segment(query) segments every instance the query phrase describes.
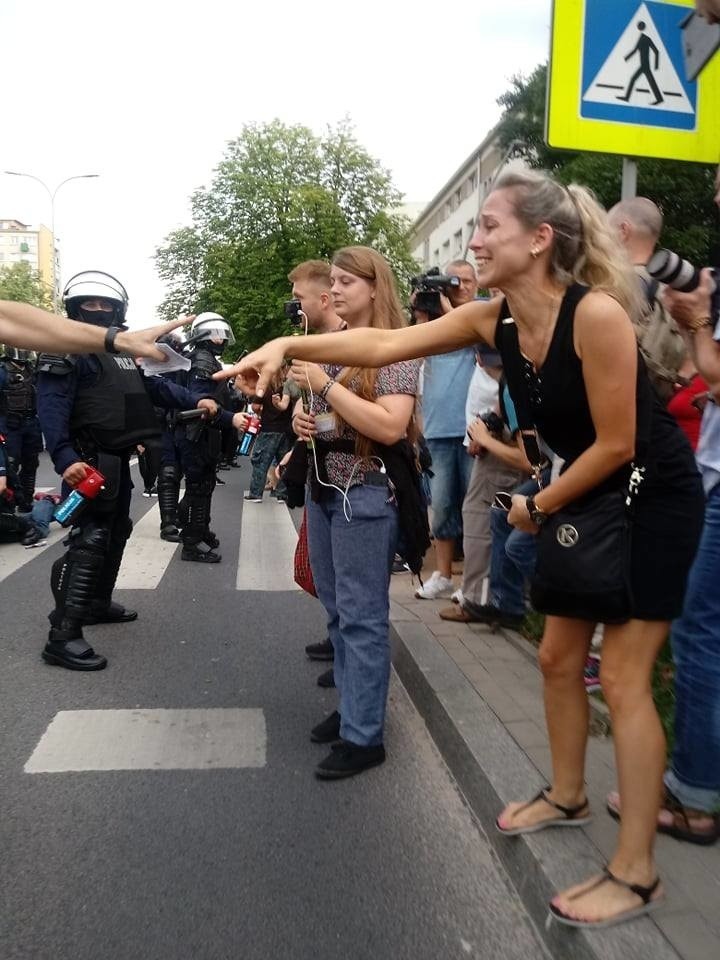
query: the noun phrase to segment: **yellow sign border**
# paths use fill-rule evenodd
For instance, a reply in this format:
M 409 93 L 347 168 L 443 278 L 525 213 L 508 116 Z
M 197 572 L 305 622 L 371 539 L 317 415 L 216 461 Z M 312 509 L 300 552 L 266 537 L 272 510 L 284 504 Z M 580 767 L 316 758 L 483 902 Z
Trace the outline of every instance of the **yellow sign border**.
M 697 125 L 694 131 L 670 130 L 611 121 L 587 119 L 580 116 L 580 101 L 582 94 L 582 64 L 584 37 L 585 0 L 554 0 L 551 25 L 551 50 L 548 74 L 545 140 L 549 146 L 556 149 L 609 153 L 635 157 L 649 157 L 718 164 L 720 160 L 720 50 L 698 77 L 698 98 Z M 673 5 L 694 8 L 694 0 L 672 0 Z

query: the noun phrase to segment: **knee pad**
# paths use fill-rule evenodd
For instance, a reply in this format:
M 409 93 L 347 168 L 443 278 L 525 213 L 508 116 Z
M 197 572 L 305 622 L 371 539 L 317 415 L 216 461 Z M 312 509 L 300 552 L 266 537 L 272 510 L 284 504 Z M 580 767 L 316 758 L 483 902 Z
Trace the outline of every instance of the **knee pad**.
M 68 552 L 83 552 L 87 554 L 104 555 L 108 550 L 110 539 L 110 530 L 108 526 L 91 522 L 73 530 L 70 536 L 69 548 Z
M 161 467 L 159 475 L 159 482 L 165 481 L 179 484 L 181 474 L 181 470 L 179 464 L 166 464 Z

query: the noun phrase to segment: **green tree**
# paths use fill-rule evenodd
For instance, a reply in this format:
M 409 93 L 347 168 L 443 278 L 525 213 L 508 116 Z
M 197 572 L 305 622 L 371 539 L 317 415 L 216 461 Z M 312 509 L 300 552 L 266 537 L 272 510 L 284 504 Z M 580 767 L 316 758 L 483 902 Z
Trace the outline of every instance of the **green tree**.
M 238 138 L 228 144 L 208 189 L 197 190 L 191 199 L 192 225 L 171 233 L 155 255 L 160 277 L 168 282 L 169 292 L 160 309 L 165 317 L 175 316 L 180 309 L 218 311 L 232 324 L 239 347 L 250 348 L 286 330 L 282 304 L 289 296 L 288 273 L 299 262 L 312 258 L 329 259 L 337 248 L 354 243 L 371 245 L 388 258 L 402 284 L 417 267 L 410 255 L 407 220 L 391 212 L 402 200 L 389 173 L 356 141 L 350 121 L 344 120 L 319 138 L 304 126 L 275 122 L 246 125 Z
M 506 151 L 515 140 L 515 154 L 521 157 L 532 167 L 550 170 L 564 183 L 576 182 L 590 187 L 606 209 L 620 200 L 622 177 L 622 158 L 615 155 L 560 151 L 548 147 L 544 140 L 544 131 L 547 76 L 547 64 L 541 64 L 528 77 L 518 76 L 511 77 L 511 86 L 497 101 L 504 108 L 499 127 L 500 144 Z M 717 214 L 712 201 L 715 170 L 712 166 L 685 162 L 640 158 L 638 164 L 638 194 L 652 199 L 663 210 L 665 226 L 661 242 L 699 265 L 711 262 L 720 239 L 717 222 Z
M 46 309 L 51 308 L 52 303 L 51 293 L 37 271 L 33 270 L 30 264 L 25 261 L 20 261 L 7 266 L 0 267 L 0 299 L 28 303 Z

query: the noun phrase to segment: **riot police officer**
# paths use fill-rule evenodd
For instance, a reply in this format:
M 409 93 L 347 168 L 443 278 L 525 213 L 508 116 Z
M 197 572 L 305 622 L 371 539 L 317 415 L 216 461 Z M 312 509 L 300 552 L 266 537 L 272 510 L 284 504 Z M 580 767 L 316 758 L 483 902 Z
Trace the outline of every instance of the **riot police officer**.
M 189 391 L 162 378 L 144 378 L 132 359 L 112 353 L 114 338 L 123 327 L 128 303 L 127 291 L 117 279 L 105 273 L 92 271 L 75 275 L 66 286 L 62 297 L 69 318 L 108 329 L 104 341 L 109 352 L 84 356 L 43 354 L 38 361 L 38 413 L 56 472 L 62 475 L 65 489 L 76 486 L 85 477 L 88 465 L 96 468 L 105 478 L 105 487 L 96 499 L 89 502 L 70 530 L 66 553 L 52 565 L 51 586 L 56 606 L 49 616 L 51 629 L 42 657 L 49 663 L 77 670 L 98 670 L 106 667 L 106 658 L 96 653 L 83 637 L 82 626 L 87 624 L 135 621 L 138 614 L 111 600 L 125 545 L 133 527 L 129 514 L 132 485 L 129 466 L 130 454 L 137 444 L 159 436 L 159 424 L 152 404 L 186 409 L 197 405 Z M 215 403 L 207 399 L 198 404 L 214 416 L 218 412 Z
M 31 352 L 13 347 L 6 347 L 0 362 L 0 430 L 6 438 L 6 453 L 16 482 L 15 491 L 18 510 L 27 512 L 31 509 L 40 454 L 43 448 L 43 440 L 37 413 L 35 378 L 35 358 Z
M 182 538 L 179 531 L 178 511 L 180 484 L 182 477 L 182 464 L 176 420 L 176 410 L 166 410 L 161 424 L 162 434 L 160 445 L 160 468 L 158 473 L 157 486 L 160 520 L 160 538 L 170 542 L 181 542 Z M 160 339 L 178 353 L 182 353 L 184 345 L 184 336 L 182 331 L 174 331 Z M 176 371 L 162 376 L 172 382 L 184 385 L 188 379 L 185 371 Z
M 216 564 L 222 558 L 216 551 L 220 541 L 210 529 L 211 499 L 216 483 L 217 466 L 222 456 L 222 422 L 218 417 L 216 421 L 178 427 L 177 433 L 185 478 L 185 493 L 179 513 L 183 546 L 182 560 Z M 193 322 L 186 346 L 191 362 L 188 378 L 188 388 L 197 402 L 204 398 L 212 398 L 225 408 L 230 405 L 229 391 L 225 383 L 212 380 L 213 374 L 223 369 L 219 358 L 227 346 L 236 342 L 231 328 L 221 315 L 210 311 L 197 316 Z M 239 417 L 244 424 L 243 414 L 236 414 L 233 424 Z

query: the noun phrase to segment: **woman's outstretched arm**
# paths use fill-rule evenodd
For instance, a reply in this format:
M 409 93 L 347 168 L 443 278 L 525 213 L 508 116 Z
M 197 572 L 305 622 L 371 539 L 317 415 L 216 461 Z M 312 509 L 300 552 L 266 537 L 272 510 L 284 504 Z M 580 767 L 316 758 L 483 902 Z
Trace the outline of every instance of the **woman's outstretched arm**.
M 462 306 L 440 318 L 426 323 L 394 330 L 364 328 L 307 337 L 284 337 L 271 341 L 245 357 L 234 366 L 215 375 L 216 379 L 239 377 L 245 391 L 262 396 L 270 381 L 286 358 L 312 361 L 318 363 L 334 363 L 349 367 L 382 367 L 399 361 L 450 352 L 483 340 L 492 345 L 494 341 L 494 332 L 501 300 L 476 301 Z
M 64 353 L 95 353 L 104 352 L 105 329 L 58 316 L 22 302 L 0 301 L 0 342 L 20 348 L 38 351 Z M 116 350 L 130 355 L 148 357 L 162 361 L 167 357 L 154 344 L 158 338 L 185 323 L 192 318 L 179 318 L 178 320 L 154 326 L 150 328 L 133 332 L 125 331 L 118 333 L 115 342 Z

